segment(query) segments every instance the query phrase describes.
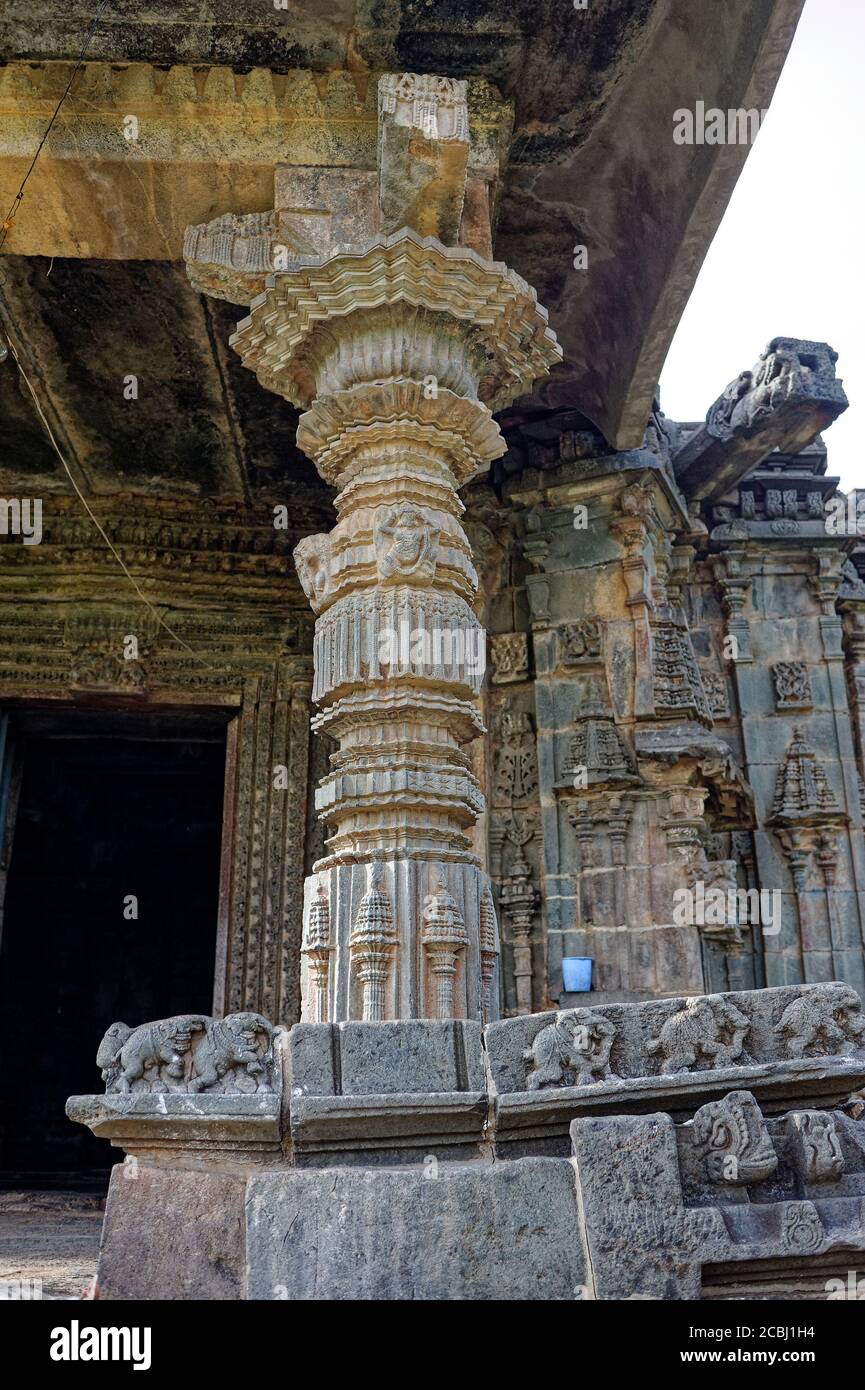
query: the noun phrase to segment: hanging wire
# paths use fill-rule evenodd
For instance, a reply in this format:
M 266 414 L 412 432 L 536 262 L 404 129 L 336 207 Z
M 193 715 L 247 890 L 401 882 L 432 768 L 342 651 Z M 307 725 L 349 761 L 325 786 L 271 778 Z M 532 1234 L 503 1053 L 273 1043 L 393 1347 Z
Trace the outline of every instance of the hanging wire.
M 26 385 L 50 442 L 66 473 L 76 494 L 113 557 L 141 600 L 150 611 L 160 626 L 201 664 L 209 669 L 220 670 L 224 668 L 213 667 L 211 663 L 199 656 L 191 646 L 172 629 L 143 591 L 114 545 L 80 488 L 58 443 L 33 386 L 22 365 L 14 344 L 10 339 L 6 339 L 22 378 Z
M 44 412 L 36 391 L 23 366 L 11 337 L 6 333 L 6 343 L 0 341 L 0 362 L 11 352 L 19 372 L 28 390 L 49 440 L 77 496 L 108 549 L 138 597 L 151 613 L 160 627 L 201 665 L 212 672 L 224 672 L 226 668 L 215 665 L 201 656 L 181 637 L 169 625 L 143 591 L 114 545 L 80 488 Z M 25 188 L 77 74 L 85 60 L 99 20 L 110 0 L 102 0 L 91 23 L 81 52 L 74 66 L 62 95 L 55 108 L 7 214 L 0 228 L 0 252 L 3 247 L 23 199 Z
M 0 251 L 2 249 L 24 196 L 24 190 L 60 111 L 71 89 L 75 78 L 85 59 L 94 35 L 97 24 L 109 0 L 102 0 L 93 19 L 85 40 L 84 46 L 74 66 L 62 95 L 56 106 L 8 212 L 0 228 Z

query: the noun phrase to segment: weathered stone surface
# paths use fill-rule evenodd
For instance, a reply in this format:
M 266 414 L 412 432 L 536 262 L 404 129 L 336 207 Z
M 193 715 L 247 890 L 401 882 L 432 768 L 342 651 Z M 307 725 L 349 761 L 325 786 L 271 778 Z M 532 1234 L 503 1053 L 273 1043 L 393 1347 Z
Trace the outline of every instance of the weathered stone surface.
M 131 1095 L 75 1096 L 68 1099 L 65 1111 L 70 1120 L 87 1125 L 94 1134 L 137 1158 L 165 1166 L 204 1168 L 212 1167 L 237 1170 L 280 1160 L 282 1153 L 282 1133 L 279 1096 L 273 1093 L 221 1095 L 198 1095 L 141 1093 Z
M 459 1299 L 565 1300 L 580 1297 L 587 1277 L 578 1226 L 573 1170 L 567 1160 L 527 1159 L 504 1165 L 439 1165 L 424 1172 L 358 1171 L 271 1173 L 250 1180 L 247 1199 L 247 1296 L 254 1299 L 419 1300 Z
M 348 1022 L 332 1025 L 296 1025 L 289 1034 L 289 1109 L 292 1143 L 297 1154 L 343 1149 L 353 1144 L 360 1148 L 398 1148 L 420 1144 L 425 1136 L 435 1143 L 480 1145 L 488 1118 L 489 1106 L 479 1024 L 471 1021 L 449 1023 L 426 1020 L 371 1024 Z
M 234 1300 L 242 1297 L 245 1234 L 244 1227 L 245 1178 L 211 1172 L 170 1172 L 129 1161 L 113 1168 L 97 1272 L 99 1296 L 107 1300 Z
M 351 1095 L 420 1092 L 427 1094 L 464 1090 L 482 1090 L 485 1086 L 480 1024 L 471 1021 L 443 1022 L 431 1020 L 409 1020 L 372 1025 L 349 1021 L 333 1025 L 297 1025 L 289 1034 L 291 1094 L 336 1094 Z
M 764 1289 L 766 1263 L 789 1289 L 861 1250 L 865 1189 L 858 1105 L 829 1109 L 865 1080 L 865 836 L 865 568 L 859 500 L 840 497 L 816 433 L 847 405 L 827 344 L 781 338 L 711 406 L 704 426 L 665 418 L 656 377 L 686 292 L 748 146 L 694 150 L 671 139 L 677 105 L 767 102 L 802 0 L 741 1 L 544 7 L 527 27 L 502 11 L 426 17 L 289 11 L 276 25 L 238 0 L 231 27 L 191 9 L 173 26 L 102 15 L 3 248 L 51 254 L 51 264 L 8 259 L 0 311 L 13 359 L 0 375 L 0 463 L 13 491 L 45 492 L 45 543 L 1 546 L 0 693 L 4 710 L 122 702 L 124 720 L 183 705 L 230 716 L 214 1012 L 110 1029 L 100 1049 L 107 1095 L 71 1098 L 68 1114 L 131 1154 L 129 1187 L 142 1167 L 180 1225 L 191 1174 L 262 1184 L 257 1275 L 272 1265 L 286 1186 L 332 1164 L 344 1206 L 320 1202 L 291 1257 L 338 1283 L 340 1252 L 376 1245 L 383 1269 L 360 1277 L 398 1287 L 386 1233 L 405 1246 L 410 1293 L 431 1232 L 459 1229 L 446 1272 L 489 1295 L 494 1246 L 509 1297 L 543 1261 L 539 1249 L 585 1227 L 598 1261 L 597 1296 L 693 1297 Z M 1 22 L 0 168 L 11 198 L 68 77 L 73 13 L 36 38 L 26 21 Z M 593 1120 L 574 1146 L 587 1196 L 585 1221 L 531 1216 L 566 1153 L 568 1125 Z M 37 385 L 44 415 L 111 542 L 81 516 L 14 359 Z M 221 1241 L 236 1284 L 235 1187 L 203 1234 L 204 1267 Z M 532 1239 L 527 1271 L 506 1264 L 525 1237 L 499 1190 L 510 1184 Z M 229 308 L 211 299 L 251 304 L 233 342 L 259 383 L 227 351 Z M 114 597 L 118 557 L 154 607 Z M 265 1020 L 300 1016 L 312 1025 L 287 1041 Z M 133 1203 L 105 1250 L 132 1248 Z M 54 254 L 153 257 L 138 264 L 57 260 Z M 562 353 L 524 272 L 540 285 L 568 353 Z M 592 969 L 589 991 L 564 982 L 574 956 Z M 171 269 L 185 219 L 189 285 Z M 309 744 L 310 683 L 324 744 Z M 193 1233 L 177 1266 L 192 1268 Z

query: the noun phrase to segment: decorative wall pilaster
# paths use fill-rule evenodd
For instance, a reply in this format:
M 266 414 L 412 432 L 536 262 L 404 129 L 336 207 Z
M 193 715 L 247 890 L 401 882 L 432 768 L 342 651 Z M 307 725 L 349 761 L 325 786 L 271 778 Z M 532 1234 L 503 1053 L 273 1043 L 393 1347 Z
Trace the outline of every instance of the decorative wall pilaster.
M 225 814 L 224 878 L 220 915 L 215 1010 L 219 1013 L 252 1010 L 287 1024 L 300 1018 L 301 932 L 309 761 L 310 678 L 286 674 L 247 679 L 241 709 L 231 730 Z

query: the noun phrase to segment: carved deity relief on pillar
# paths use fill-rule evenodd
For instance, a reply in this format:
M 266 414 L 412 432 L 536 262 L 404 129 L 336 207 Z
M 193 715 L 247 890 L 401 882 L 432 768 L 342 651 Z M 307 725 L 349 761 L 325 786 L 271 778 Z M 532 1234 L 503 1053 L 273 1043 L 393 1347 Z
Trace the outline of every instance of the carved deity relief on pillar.
M 562 355 L 534 293 L 514 272 L 455 242 L 459 232 L 468 150 L 465 82 L 406 74 L 379 83 L 378 203 L 345 220 L 346 238 L 320 255 L 301 255 L 269 276 L 231 342 L 263 386 L 303 408 L 296 441 L 336 491 L 337 524 L 329 534 L 305 538 L 296 549 L 297 572 L 316 617 L 313 700 L 320 708 L 312 726 L 339 743 L 316 797 L 317 810 L 333 830 L 306 890 L 306 918 L 325 891 L 333 941 L 329 1018 L 479 1017 L 491 1003 L 487 882 L 472 844 L 472 829 L 485 806 L 465 747 L 483 731 L 478 706 L 485 661 L 485 636 L 472 608 L 478 584 L 457 490 L 506 450 L 492 413 L 526 392 Z M 410 146 L 419 128 L 437 170 L 433 235 L 426 235 Z M 319 1008 L 313 956 L 304 955 L 304 1018 Z M 487 959 L 479 944 L 484 903 Z

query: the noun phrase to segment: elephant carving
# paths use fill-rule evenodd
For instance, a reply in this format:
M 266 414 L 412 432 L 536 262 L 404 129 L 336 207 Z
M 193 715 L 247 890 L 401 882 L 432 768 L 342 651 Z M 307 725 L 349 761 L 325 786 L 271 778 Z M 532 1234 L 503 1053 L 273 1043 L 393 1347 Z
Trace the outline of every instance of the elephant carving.
M 206 1020 L 199 1016 L 176 1016 L 171 1018 L 141 1025 L 133 1029 L 121 1022 L 114 1023 L 107 1031 L 97 1052 L 96 1062 L 107 1084 L 106 1089 L 126 1093 L 130 1091 L 132 1083 L 141 1079 L 148 1068 L 165 1066 L 168 1077 L 178 1082 L 185 1077 L 186 1058 L 191 1048 L 193 1035 L 204 1030 Z
M 714 1067 L 725 1067 L 735 1061 L 746 1062 L 743 1050 L 744 1039 L 750 1028 L 750 1020 L 728 1000 L 719 995 L 691 997 L 683 1007 L 664 1022 L 658 1036 L 645 1044 L 645 1050 L 650 1056 L 661 1052 L 664 1058 L 661 1069 L 663 1075 L 690 1070 L 702 1056 Z
M 200 1016 L 178 1016 L 131 1028 L 123 1022 L 111 1024 L 99 1047 L 96 1060 L 106 1084 L 106 1093 L 153 1092 L 195 1093 L 208 1090 L 236 1090 L 232 1083 L 242 1077 L 253 1078 L 257 1090 L 266 1091 L 272 1088 L 273 1064 L 273 1026 L 258 1013 L 244 1012 L 217 1019 Z
M 260 1089 L 272 1060 L 273 1026 L 258 1013 L 238 1013 L 221 1020 L 215 1019 L 209 1022 L 205 1034 L 194 1054 L 190 1089 L 197 1091 L 206 1089 L 220 1080 L 234 1067 L 243 1068 L 248 1076 L 257 1078 Z M 257 1044 L 260 1037 L 266 1040 L 265 1052 L 260 1053 Z
M 848 1053 L 863 1045 L 865 1022 L 860 997 L 854 989 L 845 985 L 831 983 L 816 985 L 786 1006 L 775 1029 L 783 1040 L 787 1054 L 792 1057 L 799 1057 L 837 1053 Z
M 610 1077 L 610 1051 L 617 1031 L 614 1025 L 601 1015 L 588 1010 L 581 1009 L 560 1013 L 555 1022 L 538 1032 L 531 1047 L 524 1052 L 523 1059 L 534 1064 L 534 1070 L 529 1072 L 527 1082 L 528 1090 L 535 1090 L 547 1084 L 558 1085 L 564 1084 L 564 1068 L 573 1068 L 576 1073 L 576 1086 L 587 1085 Z

